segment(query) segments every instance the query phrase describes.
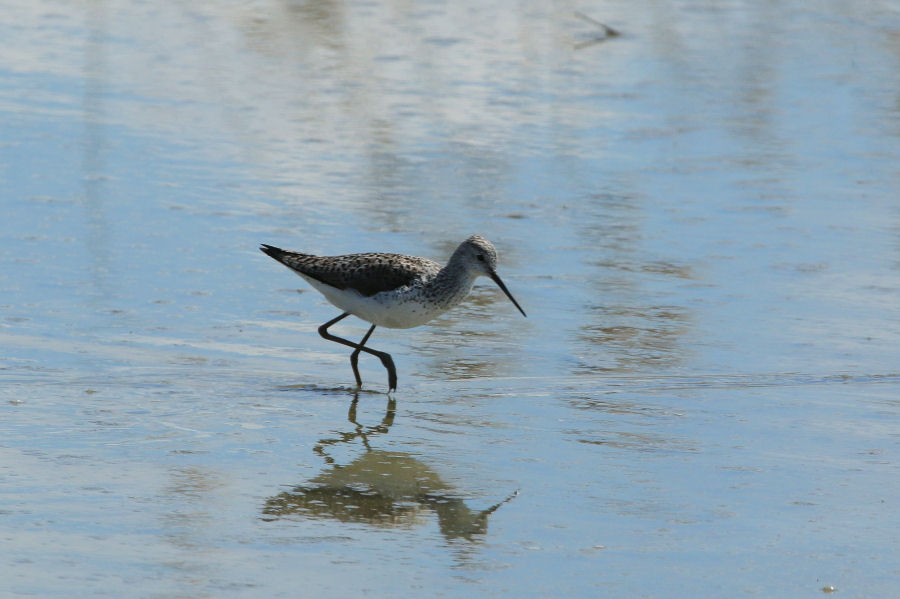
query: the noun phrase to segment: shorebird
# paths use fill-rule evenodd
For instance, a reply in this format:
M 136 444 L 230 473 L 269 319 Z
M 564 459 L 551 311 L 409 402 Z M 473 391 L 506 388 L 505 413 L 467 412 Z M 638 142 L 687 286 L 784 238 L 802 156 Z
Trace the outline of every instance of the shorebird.
M 377 326 L 402 329 L 419 326 L 437 317 L 462 301 L 469 293 L 477 277 L 486 276 L 492 279 L 522 314 L 526 314 L 497 274 L 497 253 L 493 245 L 484 237 L 473 235 L 459 245 L 445 266 L 428 259 L 407 255 L 387 253 L 363 253 L 334 256 L 318 256 L 285 250 L 262 243 L 260 250 L 298 274 L 323 295 L 332 304 L 342 310 L 342 314 L 320 326 L 317 331 L 323 338 L 354 348 L 350 360 L 357 386 L 362 387 L 358 366 L 359 353 L 365 352 L 379 358 L 388 372 L 389 393 L 397 388 L 396 370 L 390 354 L 364 346 Z M 352 314 L 372 325 L 358 344 L 328 333 L 328 328 Z

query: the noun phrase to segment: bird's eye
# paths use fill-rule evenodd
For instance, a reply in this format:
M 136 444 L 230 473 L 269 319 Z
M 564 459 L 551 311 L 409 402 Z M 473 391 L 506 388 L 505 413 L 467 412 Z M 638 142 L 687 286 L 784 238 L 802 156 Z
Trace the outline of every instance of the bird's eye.
M 485 258 L 483 254 L 478 254 L 476 257 L 478 261 L 483 262 L 485 261 Z

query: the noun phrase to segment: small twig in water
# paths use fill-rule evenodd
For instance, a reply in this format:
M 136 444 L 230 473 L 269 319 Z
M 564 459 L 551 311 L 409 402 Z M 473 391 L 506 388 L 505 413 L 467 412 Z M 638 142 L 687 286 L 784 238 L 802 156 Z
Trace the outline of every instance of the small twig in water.
M 579 11 L 575 11 L 574 15 L 602 29 L 606 37 L 613 37 L 621 35 L 619 31 Z

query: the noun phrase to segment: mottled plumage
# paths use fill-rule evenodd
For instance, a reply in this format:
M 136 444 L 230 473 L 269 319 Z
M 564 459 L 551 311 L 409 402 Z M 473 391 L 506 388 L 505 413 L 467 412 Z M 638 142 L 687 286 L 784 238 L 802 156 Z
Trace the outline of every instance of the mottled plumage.
M 361 351 L 378 356 L 388 370 L 390 390 L 396 389 L 396 372 L 389 354 L 364 346 L 376 326 L 392 328 L 411 328 L 428 322 L 462 301 L 468 294 L 476 278 L 483 275 L 493 279 L 524 316 L 524 312 L 496 273 L 497 255 L 493 245 L 483 237 L 475 235 L 460 244 L 445 266 L 424 258 L 391 253 L 364 253 L 325 257 L 283 250 L 264 243 L 260 249 L 304 278 L 333 304 L 343 310 L 343 314 L 321 326 L 318 331 L 322 337 L 355 348 L 350 361 L 359 387 L 361 382 L 357 367 L 358 356 Z M 351 314 L 373 324 L 359 344 L 328 334 L 328 327 Z
M 315 279 L 325 284 L 341 290 L 351 288 L 368 297 L 380 292 L 390 291 L 412 283 L 417 279 L 428 274 L 435 275 L 440 271 L 441 265 L 433 261 L 418 257 L 387 253 L 361 253 L 337 256 L 324 257 L 283 250 L 266 244 L 262 244 L 262 251 L 298 273 Z

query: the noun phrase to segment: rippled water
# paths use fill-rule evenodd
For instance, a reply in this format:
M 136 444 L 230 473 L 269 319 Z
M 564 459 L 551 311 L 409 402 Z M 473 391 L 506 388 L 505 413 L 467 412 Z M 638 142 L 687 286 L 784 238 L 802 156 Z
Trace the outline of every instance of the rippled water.
M 47 1 L 2 4 L 0 70 L 0 393 L 0 536 L 5 547 L 0 595 L 150 597 L 422 596 L 809 597 L 836 589 L 841 597 L 891 596 L 900 578 L 896 516 L 900 485 L 900 201 L 900 12 L 891 3 L 617 2 L 567 4 L 215 2 L 201 5 L 128 2 L 62 3 Z M 318 294 L 256 249 L 260 242 L 321 254 L 389 250 L 444 260 L 460 240 L 478 231 L 497 245 L 503 279 L 530 316 L 526 319 L 485 279 L 466 303 L 427 326 L 405 331 L 378 329 L 369 344 L 395 356 L 400 389 L 388 399 L 384 369 L 368 355 L 360 363 L 365 389 L 354 394 L 347 349 L 320 339 L 315 328 L 339 313 Z M 361 338 L 366 325 L 348 320 L 334 327 L 338 334 Z

